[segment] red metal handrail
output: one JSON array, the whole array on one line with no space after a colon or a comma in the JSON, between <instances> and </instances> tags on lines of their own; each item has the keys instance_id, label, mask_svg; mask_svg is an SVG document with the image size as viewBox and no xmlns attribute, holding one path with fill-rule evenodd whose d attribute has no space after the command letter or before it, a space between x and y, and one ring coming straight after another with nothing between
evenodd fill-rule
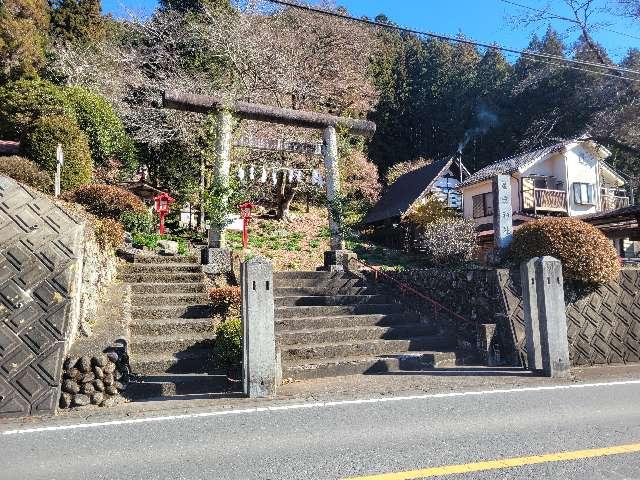
<instances>
[{"instance_id":1,"label":"red metal handrail","mask_svg":"<svg viewBox=\"0 0 640 480\"><path fill-rule=\"evenodd\" d=\"M433 306L435 313L439 310L444 310L460 320L464 322L472 323L471 321L438 302L422 292L419 291L410 286L403 283L392 276L386 273L380 268L373 266L358 258L354 258L354 260L366 268L374 272L376 276L379 274L384 277L389 279L400 287L401 291L409 292L429 302Z\"/></svg>"}]
</instances>

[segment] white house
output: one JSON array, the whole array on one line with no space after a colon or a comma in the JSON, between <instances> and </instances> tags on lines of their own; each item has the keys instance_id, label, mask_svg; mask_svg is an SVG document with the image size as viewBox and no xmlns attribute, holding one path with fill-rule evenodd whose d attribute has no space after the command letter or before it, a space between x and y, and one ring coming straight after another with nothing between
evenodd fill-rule
<instances>
[{"instance_id":1,"label":"white house","mask_svg":"<svg viewBox=\"0 0 640 480\"><path fill-rule=\"evenodd\" d=\"M626 182L624 178L603 161L611 154L606 148L587 138L582 137L575 140L567 140L551 146L527 152L501 160L485 167L472 175L459 185L464 201L464 217L474 220L478 226L492 224L493 207L492 188L492 178L498 174L506 174L511 176L512 207L515 214L514 218L543 215L577 216L607 211L629 206L630 201L624 188Z\"/></svg>"}]
</instances>

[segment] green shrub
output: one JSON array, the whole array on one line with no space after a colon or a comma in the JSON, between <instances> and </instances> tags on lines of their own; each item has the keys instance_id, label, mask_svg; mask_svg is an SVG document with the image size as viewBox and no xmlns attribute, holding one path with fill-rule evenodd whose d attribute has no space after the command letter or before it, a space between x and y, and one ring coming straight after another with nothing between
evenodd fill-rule
<instances>
[{"instance_id":1,"label":"green shrub","mask_svg":"<svg viewBox=\"0 0 640 480\"><path fill-rule=\"evenodd\" d=\"M21 139L31 124L40 118L47 116L59 116L67 113L65 107L65 97L62 88L47 81L36 79L22 79L7 84L0 89L0 137L13 140Z\"/></svg>"},{"instance_id":2,"label":"green shrub","mask_svg":"<svg viewBox=\"0 0 640 480\"><path fill-rule=\"evenodd\" d=\"M514 262L521 263L532 258L546 255L555 257L562 262L564 279L590 284L597 284L609 282L617 279L620 271L620 265L617 253L611 241L606 238L596 227L574 218L560 217L547 217L524 224L515 232L510 254Z\"/></svg>"},{"instance_id":3,"label":"green shrub","mask_svg":"<svg viewBox=\"0 0 640 480\"><path fill-rule=\"evenodd\" d=\"M471 260L477 248L475 221L456 218L450 219L445 218L428 223L421 227L416 233L414 241L414 248L425 256L427 261L434 264L453 264Z\"/></svg>"},{"instance_id":4,"label":"green shrub","mask_svg":"<svg viewBox=\"0 0 640 480\"><path fill-rule=\"evenodd\" d=\"M0 173L10 177L19 182L32 187L44 193L51 193L52 181L50 176L46 173L40 170L36 164L25 158L17 156L10 156L8 157L0 157Z\"/></svg>"},{"instance_id":5,"label":"green shrub","mask_svg":"<svg viewBox=\"0 0 640 480\"><path fill-rule=\"evenodd\" d=\"M425 203L418 206L413 209L405 216L404 221L411 223L418 227L423 227L432 222L457 218L456 212L450 208L448 208L444 202L433 196L427 198Z\"/></svg>"},{"instance_id":6,"label":"green shrub","mask_svg":"<svg viewBox=\"0 0 640 480\"><path fill-rule=\"evenodd\" d=\"M54 175L56 168L56 146L61 143L64 154L64 164L62 168L61 185L63 190L69 190L92 181L93 165L87 139L85 135L78 127L74 120L64 116L52 116L38 119L31 125L23 143L24 150L27 156L44 170Z\"/></svg>"},{"instance_id":7,"label":"green shrub","mask_svg":"<svg viewBox=\"0 0 640 480\"><path fill-rule=\"evenodd\" d=\"M133 246L137 248L141 248L145 247L151 250L157 248L158 242L161 238L160 239L160 235L151 233L134 233L133 236Z\"/></svg>"},{"instance_id":8,"label":"green shrub","mask_svg":"<svg viewBox=\"0 0 640 480\"><path fill-rule=\"evenodd\" d=\"M152 233L154 226L154 222L152 214L147 211L142 212L140 211L125 210L120 214L118 219L124 226L125 230L133 234L138 233Z\"/></svg>"},{"instance_id":9,"label":"green shrub","mask_svg":"<svg viewBox=\"0 0 640 480\"><path fill-rule=\"evenodd\" d=\"M79 203L84 206L86 210L95 215L102 218L110 218L118 220L124 212L132 212L140 214L148 214L147 208L137 196L125 189L111 185L101 184L88 184L75 189L65 194L63 198L68 201Z\"/></svg>"},{"instance_id":10,"label":"green shrub","mask_svg":"<svg viewBox=\"0 0 640 480\"><path fill-rule=\"evenodd\" d=\"M98 245L104 249L115 250L123 245L124 238L124 230L122 224L115 220L107 218L108 219L98 219L94 225L94 229Z\"/></svg>"},{"instance_id":11,"label":"green shrub","mask_svg":"<svg viewBox=\"0 0 640 480\"><path fill-rule=\"evenodd\" d=\"M229 366L238 364L242 362L242 323L239 317L232 317L219 324L216 328L216 336L213 350L214 356L220 364Z\"/></svg>"},{"instance_id":12,"label":"green shrub","mask_svg":"<svg viewBox=\"0 0 640 480\"><path fill-rule=\"evenodd\" d=\"M112 159L120 160L125 164L130 164L134 155L132 142L126 133L122 122L109 102L103 97L79 86L74 86L65 88L64 93L68 107L73 113L79 126L87 135L93 159L96 164L105 164Z\"/></svg>"}]
</instances>

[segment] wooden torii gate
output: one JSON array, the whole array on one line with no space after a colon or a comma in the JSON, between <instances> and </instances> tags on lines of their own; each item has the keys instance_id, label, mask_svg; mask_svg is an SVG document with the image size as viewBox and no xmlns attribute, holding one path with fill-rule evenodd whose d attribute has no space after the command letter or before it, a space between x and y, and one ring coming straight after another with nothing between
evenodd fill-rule
<instances>
[{"instance_id":1,"label":"wooden torii gate","mask_svg":"<svg viewBox=\"0 0 640 480\"><path fill-rule=\"evenodd\" d=\"M219 185L228 185L230 172L230 156L232 144L232 123L233 117L299 127L323 130L323 156L326 173L326 186L329 228L331 233L330 246L333 252L345 250L342 236L341 217L334 212L335 202L339 200L340 182L338 164L337 137L336 128L344 129L353 134L369 137L375 133L376 127L375 123L369 121L306 111L275 107L239 101L226 101L220 96L190 94L172 90L163 92L163 107L201 114L218 113L218 133L216 141L216 159L214 181ZM222 229L212 225L209 231L209 249L224 248L224 241Z\"/></svg>"}]
</instances>

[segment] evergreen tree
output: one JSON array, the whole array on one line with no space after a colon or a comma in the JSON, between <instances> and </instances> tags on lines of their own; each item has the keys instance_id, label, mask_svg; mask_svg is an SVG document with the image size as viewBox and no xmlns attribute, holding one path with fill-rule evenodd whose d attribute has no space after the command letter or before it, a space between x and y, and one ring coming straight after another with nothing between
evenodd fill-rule
<instances>
[{"instance_id":1,"label":"evergreen tree","mask_svg":"<svg viewBox=\"0 0 640 480\"><path fill-rule=\"evenodd\" d=\"M67 41L76 42L88 42L98 40L105 37L105 24L101 8L101 0L49 0L51 8L51 32L53 36Z\"/></svg>"},{"instance_id":2,"label":"evergreen tree","mask_svg":"<svg viewBox=\"0 0 640 480\"><path fill-rule=\"evenodd\" d=\"M45 33L48 29L49 23L49 10L46 0L1 0L0 5L0 80L15 79L21 76L34 76L44 63L47 38Z\"/></svg>"},{"instance_id":3,"label":"evergreen tree","mask_svg":"<svg viewBox=\"0 0 640 480\"><path fill-rule=\"evenodd\" d=\"M174 10L183 13L187 12L202 13L206 10L215 11L223 11L229 13L234 10L230 0L160 0L160 7L162 11Z\"/></svg>"}]
</instances>

